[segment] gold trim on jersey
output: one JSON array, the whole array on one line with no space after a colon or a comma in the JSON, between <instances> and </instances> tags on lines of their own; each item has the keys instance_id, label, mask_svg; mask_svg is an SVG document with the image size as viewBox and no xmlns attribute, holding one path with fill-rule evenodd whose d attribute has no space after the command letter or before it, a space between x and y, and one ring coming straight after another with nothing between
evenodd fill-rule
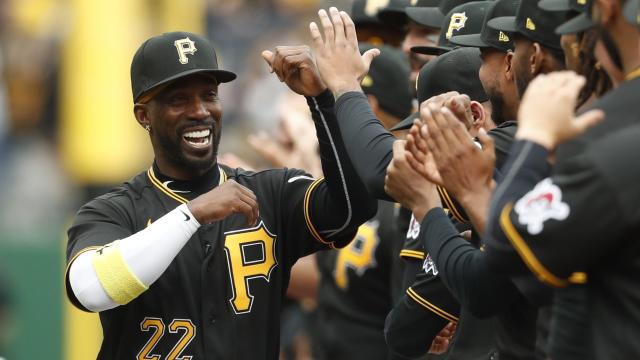
<instances>
[{"instance_id":1,"label":"gold trim on jersey","mask_svg":"<svg viewBox=\"0 0 640 360\"><path fill-rule=\"evenodd\" d=\"M148 169L147 174L149 178L153 185L154 185L161 191L171 198L183 204L188 202L189 200L177 194L167 187L156 177L152 167ZM219 182L219 186L227 180L227 176L225 172L218 166L219 171L220 173Z\"/></svg>"},{"instance_id":2,"label":"gold trim on jersey","mask_svg":"<svg viewBox=\"0 0 640 360\"><path fill-rule=\"evenodd\" d=\"M634 79L638 77L640 77L640 67L636 69L625 75L625 81L629 81Z\"/></svg>"},{"instance_id":3,"label":"gold trim on jersey","mask_svg":"<svg viewBox=\"0 0 640 360\"><path fill-rule=\"evenodd\" d=\"M410 287L406 291L410 298L411 298L415 301L420 305L439 316L451 322L457 323L459 320L459 318L449 313L428 301L422 297Z\"/></svg>"},{"instance_id":4,"label":"gold trim on jersey","mask_svg":"<svg viewBox=\"0 0 640 360\"><path fill-rule=\"evenodd\" d=\"M507 238L514 247L527 266L538 279L544 283L548 284L555 287L564 287L568 285L569 281L560 278L551 273L537 258L511 222L509 214L510 214L513 207L513 203L508 203L503 209L500 216L500 224Z\"/></svg>"},{"instance_id":5,"label":"gold trim on jersey","mask_svg":"<svg viewBox=\"0 0 640 360\"><path fill-rule=\"evenodd\" d=\"M420 251L406 249L402 249L400 252L399 256L402 258L410 258L415 259L424 260L425 256L425 253Z\"/></svg>"},{"instance_id":6,"label":"gold trim on jersey","mask_svg":"<svg viewBox=\"0 0 640 360\"><path fill-rule=\"evenodd\" d=\"M335 249L333 242L323 238L316 229L311 220L310 215L309 208L311 195L313 191L325 178L319 178L312 183L307 189L304 198L304 216L306 221L307 227L312 235L315 239L323 244L327 245L332 248Z\"/></svg>"},{"instance_id":7,"label":"gold trim on jersey","mask_svg":"<svg viewBox=\"0 0 640 360\"><path fill-rule=\"evenodd\" d=\"M464 223L468 222L463 217L460 212L456 207L450 196L445 188L438 186L437 185L437 189L442 199L445 203L447 207L451 212L454 217L458 222Z\"/></svg>"}]
</instances>

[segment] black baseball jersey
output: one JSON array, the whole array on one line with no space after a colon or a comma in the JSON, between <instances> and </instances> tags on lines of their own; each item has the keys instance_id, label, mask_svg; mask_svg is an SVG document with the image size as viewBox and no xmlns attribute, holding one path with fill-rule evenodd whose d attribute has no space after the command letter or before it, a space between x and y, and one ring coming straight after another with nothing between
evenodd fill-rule
<instances>
[{"instance_id":1,"label":"black baseball jersey","mask_svg":"<svg viewBox=\"0 0 640 360\"><path fill-rule=\"evenodd\" d=\"M82 207L68 232L67 259L69 264L82 252L100 247L138 232L179 205L209 191L229 178L253 191L257 198L260 214L257 227L247 226L244 215L234 214L219 221L201 226L180 251L166 270L145 292L127 304L100 313L104 336L98 359L278 359L280 311L291 268L297 259L320 249L343 247L355 236L358 226L374 215L378 204L371 199L357 176L345 151L334 113L334 98L329 90L317 96L307 98L316 129L325 179L314 179L301 170L279 169L251 172L214 164L210 171L193 181L185 182L163 176L155 164L147 171ZM75 305L82 308L71 289L67 278L67 294Z\"/></svg>"},{"instance_id":2,"label":"black baseball jersey","mask_svg":"<svg viewBox=\"0 0 640 360\"><path fill-rule=\"evenodd\" d=\"M356 236L350 244L340 250L317 253L317 260L321 275L318 303L319 327L317 343L322 359L391 359L384 337L384 322L396 295L392 292L399 287L398 260L399 245L403 238L397 227L396 216L396 204L379 200L378 211L375 217L360 227Z\"/></svg>"},{"instance_id":3,"label":"black baseball jersey","mask_svg":"<svg viewBox=\"0 0 640 360\"><path fill-rule=\"evenodd\" d=\"M201 226L158 280L137 298L125 305L100 313L104 338L98 359L148 359L192 357L198 359L276 359L278 354L280 308L287 285L291 267L297 259L320 249L345 245L353 235L342 236L340 244L322 243L311 233L315 231L309 219L309 191L319 184L302 171L285 169L261 171L257 173L217 166L199 183L182 182L162 176L155 165L128 182L82 207L69 231L68 257L70 261L83 252L129 236L141 230L179 205L208 191L220 182L231 179L252 190L258 199L260 212L259 225L248 227L244 216L235 214L215 223ZM74 304L81 306L68 291Z\"/></svg>"},{"instance_id":4,"label":"black baseball jersey","mask_svg":"<svg viewBox=\"0 0 640 360\"><path fill-rule=\"evenodd\" d=\"M586 283L589 320L589 344L594 358L628 359L640 357L640 344L636 338L640 328L640 243L637 239L640 226L640 167L634 164L636 154L640 151L640 113L636 111L638 95L640 91L640 78L627 81L592 105L605 111L606 119L576 139L558 148L553 169L546 161L549 153L542 147L530 141L520 141L514 144L515 152L507 165L505 179L497 190L491 208L491 215L488 225L487 256L494 268L510 272L530 271L542 281L555 287L564 287L574 283Z\"/></svg>"}]
</instances>

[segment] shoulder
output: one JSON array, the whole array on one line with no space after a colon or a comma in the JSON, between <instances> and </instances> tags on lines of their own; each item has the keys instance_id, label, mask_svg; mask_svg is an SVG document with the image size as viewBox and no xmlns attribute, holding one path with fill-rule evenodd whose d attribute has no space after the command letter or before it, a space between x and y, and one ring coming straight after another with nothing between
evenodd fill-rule
<instances>
[{"instance_id":1,"label":"shoulder","mask_svg":"<svg viewBox=\"0 0 640 360\"><path fill-rule=\"evenodd\" d=\"M80 208L79 215L86 211L107 213L111 215L118 213L124 216L133 210L135 200L143 196L145 188L149 188L150 185L145 171L141 173L129 180L111 189L106 193L91 200Z\"/></svg>"},{"instance_id":2,"label":"shoulder","mask_svg":"<svg viewBox=\"0 0 640 360\"><path fill-rule=\"evenodd\" d=\"M267 183L291 183L301 180L313 181L317 180L305 171L300 169L278 168L269 169L258 171L245 170L241 168L231 168L224 165L219 165L223 170L229 179L232 179L242 184L252 184L257 185Z\"/></svg>"}]
</instances>

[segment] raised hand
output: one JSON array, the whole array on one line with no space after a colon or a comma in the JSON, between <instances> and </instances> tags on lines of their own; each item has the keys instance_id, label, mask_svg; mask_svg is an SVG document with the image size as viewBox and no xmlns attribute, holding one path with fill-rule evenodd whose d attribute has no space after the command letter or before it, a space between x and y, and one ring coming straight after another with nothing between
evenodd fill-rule
<instances>
[{"instance_id":1,"label":"raised hand","mask_svg":"<svg viewBox=\"0 0 640 360\"><path fill-rule=\"evenodd\" d=\"M407 161L414 170L428 181L437 185L443 186L443 180L438 170L432 155L428 149L426 140L421 134L421 129L424 125L426 132L426 127L420 120L416 119L407 136L406 151L405 156Z\"/></svg>"},{"instance_id":2,"label":"raised hand","mask_svg":"<svg viewBox=\"0 0 640 360\"><path fill-rule=\"evenodd\" d=\"M395 200L411 210L416 218L421 221L428 211L433 208L442 206L434 184L431 183L417 174L406 160L405 141L398 140L393 143L393 158L387 169L387 173L385 177L385 192Z\"/></svg>"},{"instance_id":3,"label":"raised hand","mask_svg":"<svg viewBox=\"0 0 640 360\"><path fill-rule=\"evenodd\" d=\"M372 60L381 52L377 49L370 49L361 56L359 51L354 22L345 11L338 11L336 7L331 7L328 13L323 9L318 12L320 23L324 33L324 40L317 24L313 21L309 26L318 68L323 81L336 97L348 91L361 91L360 83L368 71Z\"/></svg>"},{"instance_id":4,"label":"raised hand","mask_svg":"<svg viewBox=\"0 0 640 360\"><path fill-rule=\"evenodd\" d=\"M259 211L257 199L253 191L245 187L230 179L208 192L199 196L187 204L190 211L200 224L207 224L221 220L235 213L243 214L246 217L248 226L256 225L259 215Z\"/></svg>"},{"instance_id":5,"label":"raised hand","mask_svg":"<svg viewBox=\"0 0 640 360\"><path fill-rule=\"evenodd\" d=\"M308 96L317 96L327 88L321 79L308 46L277 46L274 53L268 50L263 51L261 55L265 60L281 82L285 82L291 90L301 95Z\"/></svg>"},{"instance_id":6,"label":"raised hand","mask_svg":"<svg viewBox=\"0 0 640 360\"><path fill-rule=\"evenodd\" d=\"M575 109L578 95L585 82L585 78L570 71L563 71L537 76L529 85L521 102L518 113L518 130L515 138L533 141L552 151L560 144L582 134L588 129L596 124L604 118L604 113L600 110L591 110L575 118Z\"/></svg>"},{"instance_id":7,"label":"raised hand","mask_svg":"<svg viewBox=\"0 0 640 360\"><path fill-rule=\"evenodd\" d=\"M427 104L421 107L421 120L427 125L420 129L420 135L427 145L441 177L443 187L457 198L471 218L474 225L481 232L484 228L491 195L493 188L493 173L495 166L495 152L493 140L482 129L479 134L480 146L474 142L462 122L446 107L439 107L433 104Z\"/></svg>"}]
</instances>

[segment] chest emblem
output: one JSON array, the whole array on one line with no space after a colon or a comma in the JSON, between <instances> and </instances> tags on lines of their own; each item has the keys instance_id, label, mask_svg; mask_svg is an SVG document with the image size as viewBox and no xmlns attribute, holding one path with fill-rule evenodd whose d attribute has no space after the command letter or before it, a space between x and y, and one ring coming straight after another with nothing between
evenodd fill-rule
<instances>
[{"instance_id":1,"label":"chest emblem","mask_svg":"<svg viewBox=\"0 0 640 360\"><path fill-rule=\"evenodd\" d=\"M229 301L236 314L250 313L255 298L250 289L251 284L260 279L269 282L272 271L277 265L276 251L275 247L277 237L266 228L265 224L261 221L257 227L226 232L224 246L233 294Z\"/></svg>"}]
</instances>

